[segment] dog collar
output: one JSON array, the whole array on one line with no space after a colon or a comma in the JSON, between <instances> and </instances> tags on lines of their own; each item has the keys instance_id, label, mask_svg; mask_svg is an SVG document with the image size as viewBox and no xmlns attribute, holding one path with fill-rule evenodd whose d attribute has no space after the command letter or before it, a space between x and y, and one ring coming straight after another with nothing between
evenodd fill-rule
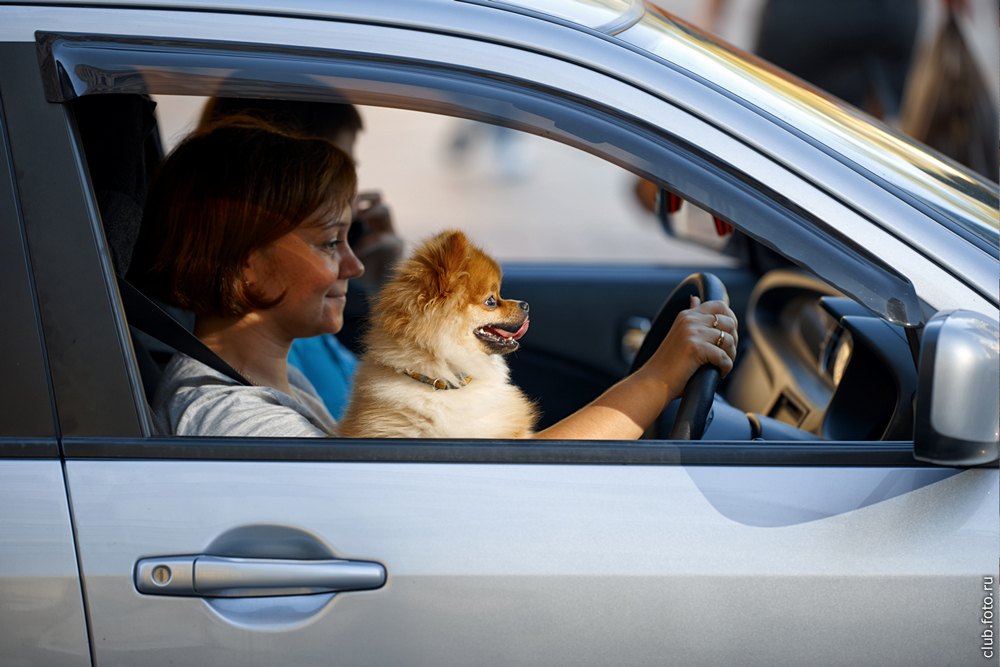
<instances>
[{"instance_id":1,"label":"dog collar","mask_svg":"<svg viewBox=\"0 0 1000 667\"><path fill-rule=\"evenodd\" d=\"M471 381L471 377L463 374L460 379L458 386L448 381L430 377L407 369L403 369L402 373L414 379L431 386L436 390L458 389L465 386Z\"/></svg>"}]
</instances>

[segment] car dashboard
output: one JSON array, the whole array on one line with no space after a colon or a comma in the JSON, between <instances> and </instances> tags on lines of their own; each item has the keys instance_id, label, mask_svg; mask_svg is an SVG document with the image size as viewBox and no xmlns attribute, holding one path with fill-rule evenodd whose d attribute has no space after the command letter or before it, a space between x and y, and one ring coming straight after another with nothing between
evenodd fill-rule
<instances>
[{"instance_id":1,"label":"car dashboard","mask_svg":"<svg viewBox=\"0 0 1000 667\"><path fill-rule=\"evenodd\" d=\"M757 284L749 300L746 323L751 338L721 394L729 404L751 416L751 422L771 426L776 440L796 434L778 426L776 422L823 439L845 441L904 440L912 439L913 399L917 384L916 370L903 328L887 323L853 299L844 296L810 275L795 271L779 270L766 274ZM767 430L754 426L754 436L768 439Z\"/></svg>"}]
</instances>

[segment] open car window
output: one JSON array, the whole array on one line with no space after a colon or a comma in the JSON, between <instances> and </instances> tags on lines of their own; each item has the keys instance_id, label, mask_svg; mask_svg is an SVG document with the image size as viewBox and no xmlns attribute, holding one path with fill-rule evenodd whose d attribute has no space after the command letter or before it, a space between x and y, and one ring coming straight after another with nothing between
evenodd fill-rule
<instances>
[{"instance_id":1,"label":"open car window","mask_svg":"<svg viewBox=\"0 0 1000 667\"><path fill-rule=\"evenodd\" d=\"M509 362L516 382L543 408L540 429L549 426L594 399L627 372L629 362L664 297L685 274L700 270L722 271L741 319L748 317L757 339L740 351L751 359L722 391L735 407L723 417L720 404L718 423L706 438L724 440L753 434L735 423L747 411L818 436L852 440L878 440L886 433L897 402L893 399L844 426L844 416L823 420L844 371L843 361L835 376L832 345L850 333L838 333L838 313L823 311L822 297L846 299L836 289L804 275L780 254L748 249L752 242L689 201L675 200L670 229L703 230L700 244L670 236L654 212L642 208L636 192L641 177L597 157L529 133L470 120L403 109L360 106L365 128L355 146L361 191L376 189L393 208L396 228L410 245L442 229L461 229L505 265L504 295L534 303L532 333ZM206 98L157 95L155 99L163 146L167 152L197 125ZM367 312L356 308L340 339L360 353L350 327L364 330ZM619 303L589 317L593 322L565 336L594 300ZM146 336L140 337L162 369L173 350ZM779 368L778 390L751 368L762 356L770 373ZM906 410L892 422L894 439L907 437ZM769 273L769 288L759 293L754 288L761 274L773 269L786 270ZM788 327L762 330L759 321L788 320ZM770 431L769 438L789 438L792 431ZM905 352L904 342L898 334L887 338ZM877 375L890 383L896 368ZM747 310L752 298L757 313ZM914 383L904 367L908 386ZM604 347L612 354L593 353Z\"/></svg>"},{"instance_id":2,"label":"open car window","mask_svg":"<svg viewBox=\"0 0 1000 667\"><path fill-rule=\"evenodd\" d=\"M49 97L65 104L83 96L133 93L200 98L209 95L348 101L372 110L372 123L402 114L425 114L444 127L469 122L532 135L616 174L599 182L641 178L699 208L736 233L725 254L701 249L680 265L643 260L634 267L620 266L629 249L607 252L620 235L602 220L598 246L615 261L594 262L592 254L571 268L551 249L532 257L507 256L500 241L480 241L505 261L505 292L551 309L533 312L532 351L527 344L515 362L514 379L532 396L541 398L547 419L559 419L594 398L626 372L630 356L624 342L652 318L663 299L694 267L718 269L746 327L756 320L748 309L762 300L755 281L770 269L794 269L814 274L798 297L815 303L805 310L764 299L770 310L760 312L765 324L773 319L786 323L770 346L782 351L788 347L782 335L802 340L792 348L809 350L794 360L774 355L760 366L748 352L750 383L732 391L737 407L795 426L808 425L814 435L877 440L889 433L905 438L905 414L885 407L860 429L825 432L822 416L836 389L824 364L838 338L827 327L798 322L796 313L813 313L820 297L848 298L890 330L874 336L906 352L910 343L890 328L919 324L946 287L942 272L878 227L866 224L856 210L785 168L770 155L648 91L534 55L548 70L525 69L486 76L471 66L440 67L402 56L376 63L362 54L277 46L246 51L237 44L161 39L133 48L127 39L49 34L39 39L71 79L50 85ZM474 196L472 200L493 210L461 226L476 238L498 233L501 241L520 236L494 220L509 209ZM555 229L551 246L562 252L581 233L570 216L527 223L532 228ZM675 246L654 220L641 222L657 244L635 239L636 255L647 258L661 243ZM412 214L425 227L434 228L434 208L451 196L430 196L431 212ZM584 312L596 324L576 330L598 337L566 335ZM608 312L590 313L585 303L612 304ZM358 147L361 164L380 159ZM396 215L404 232L409 212L405 206ZM903 271L889 267L884 258L891 255ZM923 304L909 277L919 280ZM425 149L417 151L426 159L439 159ZM720 440L745 439L728 435L723 431ZM751 406L741 395L759 399ZM442 49L455 39L442 37Z\"/></svg>"}]
</instances>

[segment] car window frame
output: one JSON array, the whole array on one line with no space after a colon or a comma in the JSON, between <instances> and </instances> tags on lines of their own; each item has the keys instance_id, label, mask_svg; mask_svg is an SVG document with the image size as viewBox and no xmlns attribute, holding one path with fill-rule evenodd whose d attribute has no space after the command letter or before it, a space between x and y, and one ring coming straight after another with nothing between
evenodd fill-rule
<instances>
[{"instance_id":1,"label":"car window frame","mask_svg":"<svg viewBox=\"0 0 1000 667\"><path fill-rule=\"evenodd\" d=\"M4 285L5 313L0 329L4 352L0 358L0 374L3 378L3 385L0 389L0 402L3 406L3 417L0 421L0 458L58 458L56 422L53 418L54 408L46 356L37 307L37 296L32 278L31 258L26 243L4 108L3 93L0 89L0 276Z\"/></svg>"},{"instance_id":2,"label":"car window frame","mask_svg":"<svg viewBox=\"0 0 1000 667\"><path fill-rule=\"evenodd\" d=\"M113 324L125 355L131 361L118 381L119 387L127 387L132 395L139 431L136 438L99 429L89 433L67 433L63 439L64 453L69 457L183 458L241 460L269 460L273 457L283 460L342 460L438 462L449 461L535 462L666 464L731 464L735 462L763 465L919 465L912 459L912 446L908 443L856 443L786 444L778 446L748 447L746 443L571 443L553 443L543 446L520 443L489 444L479 441L456 441L444 446L434 441L385 441L322 443L291 441L216 442L212 439L153 437L132 351L125 327L125 321L109 265L106 245L99 221L95 226L95 247L100 258L114 316ZM750 186L746 178L720 179L734 177L719 165L708 165L717 168L715 185L725 184L734 189ZM79 178L86 180L77 136L74 160L80 170ZM98 218L91 188L87 187L91 199L86 204L92 222ZM479 116L470 112L468 116L478 120L498 120L487 115ZM765 195L758 202L773 208L776 204ZM678 152L677 163L686 162L690 155ZM70 117L65 121L71 139L74 134ZM648 174L662 183L663 179L653 174ZM803 212L788 210L789 215Z\"/></svg>"},{"instance_id":3,"label":"car window frame","mask_svg":"<svg viewBox=\"0 0 1000 667\"><path fill-rule=\"evenodd\" d=\"M255 97L267 93L269 85L289 99L314 99L398 107L461 117L542 135L593 154L677 194L824 279L896 325L922 325L924 309L910 280L888 265L845 230L837 229L803 204L727 164L722 159L649 122L567 91L548 87L536 80L521 80L501 73L406 58L322 49L200 40L36 33L48 101L65 102L79 95L121 92ZM816 187L785 169L774 157L670 104L669 108L723 140L736 140L784 180L799 183L798 192ZM218 72L237 72L221 80ZM194 57L200 59L198 67L190 67Z\"/></svg>"},{"instance_id":4,"label":"car window frame","mask_svg":"<svg viewBox=\"0 0 1000 667\"><path fill-rule=\"evenodd\" d=\"M50 105L44 99L34 45L23 43L0 43L0 87L3 91L12 159L15 169L26 243L32 260L32 273L51 380L59 436L96 435L131 438L153 431L148 412L141 404L142 389L110 263L109 253L81 146L72 128L74 120L65 105ZM58 233L53 228L53 221L59 221Z\"/></svg>"}]
</instances>

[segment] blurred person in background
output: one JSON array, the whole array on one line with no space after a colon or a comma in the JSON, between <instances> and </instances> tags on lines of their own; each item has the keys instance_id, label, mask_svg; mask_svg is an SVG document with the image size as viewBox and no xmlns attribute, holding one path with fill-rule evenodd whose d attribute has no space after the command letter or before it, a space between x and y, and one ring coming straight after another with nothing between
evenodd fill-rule
<instances>
[{"instance_id":1,"label":"blurred person in background","mask_svg":"<svg viewBox=\"0 0 1000 667\"><path fill-rule=\"evenodd\" d=\"M972 39L989 44L974 26L973 7L969 0L763 0L755 51L759 56L839 98L894 126L994 181L998 181L998 128L996 90L988 84L970 48ZM717 33L730 0L705 0L699 22L704 28ZM928 19L939 25L935 38L924 46L919 58L914 55L920 21ZM945 20L936 20L941 12Z\"/></svg>"},{"instance_id":2,"label":"blurred person in background","mask_svg":"<svg viewBox=\"0 0 1000 667\"><path fill-rule=\"evenodd\" d=\"M767 0L763 7L755 51L759 56L841 99L878 117L892 120L898 117L916 40L920 16L919 0ZM706 28L715 31L729 0L707 0L703 21Z\"/></svg>"}]
</instances>

